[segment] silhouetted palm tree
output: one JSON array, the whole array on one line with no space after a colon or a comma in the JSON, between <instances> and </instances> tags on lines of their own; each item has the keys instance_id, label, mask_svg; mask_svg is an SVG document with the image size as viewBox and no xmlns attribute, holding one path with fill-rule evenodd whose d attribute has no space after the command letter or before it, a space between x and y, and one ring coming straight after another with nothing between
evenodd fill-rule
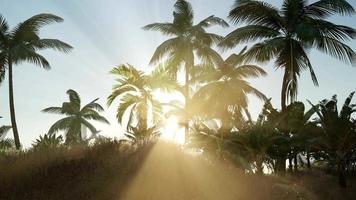
<instances>
[{"instance_id":1,"label":"silhouetted palm tree","mask_svg":"<svg viewBox=\"0 0 356 200\"><path fill-rule=\"evenodd\" d=\"M243 117L242 112L247 110L248 102L247 94L251 94L262 100L267 100L264 94L252 86L244 79L265 76L266 72L258 66L244 63L242 62L246 48L238 54L232 54L225 60L221 59L220 64L216 65L217 66L203 64L196 67L194 71L195 77L193 80L203 83L207 83L197 90L192 99L192 105L190 109L196 110L199 113L207 115L207 117L220 119L222 123L221 129L226 129L226 133L230 131L230 129L237 126L236 122L241 121Z\"/></svg>"},{"instance_id":2,"label":"silhouetted palm tree","mask_svg":"<svg viewBox=\"0 0 356 200\"><path fill-rule=\"evenodd\" d=\"M151 30L160 31L162 34L173 37L159 45L151 59L150 63L155 63L163 58L163 57L168 56L170 70L175 77L180 67L184 64L185 78L185 83L184 96L186 105L188 105L190 97L189 92L189 82L192 68L194 65L194 58L196 54L204 63L217 62L219 54L210 47L218 42L223 38L216 34L206 32L205 29L214 25L219 25L223 27L228 27L228 24L222 19L214 16L210 16L195 25L193 23L194 16L191 4L184 0L177 0L174 6L175 10L173 14L174 19L172 23L156 23L150 24L144 27L145 30ZM189 127L189 123L187 122L185 126L185 131L187 134Z\"/></svg>"},{"instance_id":3,"label":"silhouetted palm tree","mask_svg":"<svg viewBox=\"0 0 356 200\"><path fill-rule=\"evenodd\" d=\"M281 93L281 101L282 111L286 108L288 99L292 102L296 100L297 94L298 78L303 70L309 70L314 84L318 85L317 79L307 53L308 49L315 48L340 60L351 63L355 61L355 52L343 42L355 37L355 29L346 26L336 25L326 20L326 18L334 14L351 15L355 12L352 6L346 0L320 0L308 5L306 0L284 0L282 8L278 9L266 2L250 0L236 0L234 7L230 12L229 17L233 23L237 24L242 22L248 25L238 28L227 35L220 45L226 48L230 48L235 47L238 43L259 41L250 48L246 53L247 60L268 61L275 58L275 67L284 69L284 74Z\"/></svg>"},{"instance_id":4,"label":"silhouetted palm tree","mask_svg":"<svg viewBox=\"0 0 356 200\"><path fill-rule=\"evenodd\" d=\"M134 123L136 123L139 130L144 132L148 130L148 125L149 117L152 116L152 120L155 125L158 122L161 116L161 109L162 111L161 103L152 96L153 89L164 89L169 90L177 87L176 81L171 79L170 75L166 72L164 64L159 66L149 75L146 75L129 64L127 65L121 65L112 69L111 74L118 76L116 85L114 85L113 90L107 101L108 106L110 106L116 98L120 98L120 102L118 107L116 116L119 122L122 123L124 115L127 111L129 114L127 126L127 130L132 129Z\"/></svg>"},{"instance_id":5,"label":"silhouetted palm tree","mask_svg":"<svg viewBox=\"0 0 356 200\"><path fill-rule=\"evenodd\" d=\"M54 22L61 22L64 20L57 16L50 14L38 14L17 25L14 29L10 30L8 24L4 18L0 15L0 82L4 79L6 70L8 70L9 92L9 99L11 120L16 148L20 149L20 143L15 114L13 83L13 66L22 62L29 62L42 67L45 69L50 69L49 63L43 56L38 53L38 50L49 49L57 50L66 53L73 47L57 39L44 39L39 37L39 30L44 26Z\"/></svg>"},{"instance_id":6,"label":"silhouetted palm tree","mask_svg":"<svg viewBox=\"0 0 356 200\"><path fill-rule=\"evenodd\" d=\"M82 126L87 128L92 132L92 137L98 133L97 129L87 120L93 120L104 123L109 124L108 120L104 117L98 113L104 111L102 106L96 102L98 98L92 101L88 104L82 107L81 106L81 101L80 97L76 91L69 89L67 93L69 97L69 102L64 102L61 107L51 107L41 110L46 113L50 113L57 114L66 115L66 117L57 121L57 122L52 125L48 132L49 135L53 134L59 131L64 131L65 136L67 144L72 143L79 143L83 142L83 136L81 130Z\"/></svg>"}]
</instances>

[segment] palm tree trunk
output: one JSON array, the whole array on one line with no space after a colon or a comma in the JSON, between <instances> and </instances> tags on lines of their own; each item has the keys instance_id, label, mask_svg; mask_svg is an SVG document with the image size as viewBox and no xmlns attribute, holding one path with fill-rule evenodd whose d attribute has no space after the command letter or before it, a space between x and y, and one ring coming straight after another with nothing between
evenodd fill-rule
<instances>
[{"instance_id":1,"label":"palm tree trunk","mask_svg":"<svg viewBox=\"0 0 356 200\"><path fill-rule=\"evenodd\" d=\"M147 131L148 123L148 110L147 105L148 107L148 102L146 98L145 102L145 106L144 104L142 116L143 117L142 119L142 123L141 121L142 125L142 130Z\"/></svg>"},{"instance_id":2,"label":"palm tree trunk","mask_svg":"<svg viewBox=\"0 0 356 200\"><path fill-rule=\"evenodd\" d=\"M294 172L297 172L298 170L298 158L297 155L298 157L297 153L294 153Z\"/></svg>"},{"instance_id":3,"label":"palm tree trunk","mask_svg":"<svg viewBox=\"0 0 356 200\"><path fill-rule=\"evenodd\" d=\"M341 162L338 166L339 186L342 188L346 188L347 186L346 180L345 165L342 163Z\"/></svg>"},{"instance_id":4,"label":"palm tree trunk","mask_svg":"<svg viewBox=\"0 0 356 200\"><path fill-rule=\"evenodd\" d=\"M311 151L307 150L307 166L309 170L311 169L310 156L310 152Z\"/></svg>"},{"instance_id":5,"label":"palm tree trunk","mask_svg":"<svg viewBox=\"0 0 356 200\"><path fill-rule=\"evenodd\" d=\"M12 60L10 56L9 57L8 62L9 74L8 72L9 78L9 100L10 114L12 127L15 143L16 149L18 149L19 150L21 146L19 137L18 130L16 122L15 110L14 105L14 100L13 81L13 71Z\"/></svg>"},{"instance_id":6,"label":"palm tree trunk","mask_svg":"<svg viewBox=\"0 0 356 200\"><path fill-rule=\"evenodd\" d=\"M290 151L288 158L289 168L290 173L291 172L293 172L293 169L292 156Z\"/></svg>"},{"instance_id":7,"label":"palm tree trunk","mask_svg":"<svg viewBox=\"0 0 356 200\"><path fill-rule=\"evenodd\" d=\"M286 158L284 157L280 157L276 159L276 167L275 171L277 171L283 173L286 171Z\"/></svg>"},{"instance_id":8,"label":"palm tree trunk","mask_svg":"<svg viewBox=\"0 0 356 200\"><path fill-rule=\"evenodd\" d=\"M287 92L287 79L288 81L287 77L288 75L287 70L286 68L284 73L282 85L281 96L281 108L283 112L286 108L286 104Z\"/></svg>"},{"instance_id":9,"label":"palm tree trunk","mask_svg":"<svg viewBox=\"0 0 356 200\"><path fill-rule=\"evenodd\" d=\"M185 112L189 111L188 110L188 107L190 99L189 90L189 79L190 67L193 66L193 60L192 60L185 62L185 84L184 89L185 107ZM186 144L188 140L189 128L189 118L188 120L186 115L185 118L186 116L184 125L185 131L185 142Z\"/></svg>"}]
</instances>

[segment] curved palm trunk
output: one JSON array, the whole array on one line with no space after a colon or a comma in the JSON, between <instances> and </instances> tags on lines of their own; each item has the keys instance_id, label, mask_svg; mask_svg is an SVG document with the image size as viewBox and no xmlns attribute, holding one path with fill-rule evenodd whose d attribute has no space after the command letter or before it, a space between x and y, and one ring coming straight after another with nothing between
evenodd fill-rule
<instances>
[{"instance_id":1,"label":"curved palm trunk","mask_svg":"<svg viewBox=\"0 0 356 200\"><path fill-rule=\"evenodd\" d=\"M288 85L287 80L288 80L287 77L288 75L287 70L286 68L284 74L283 79L281 93L281 108L283 112L286 108L286 107L287 101L286 103L287 95L287 83Z\"/></svg>"},{"instance_id":2,"label":"curved palm trunk","mask_svg":"<svg viewBox=\"0 0 356 200\"><path fill-rule=\"evenodd\" d=\"M310 152L311 151L307 150L307 166L309 170L311 170L311 166L310 157Z\"/></svg>"},{"instance_id":3,"label":"curved palm trunk","mask_svg":"<svg viewBox=\"0 0 356 200\"><path fill-rule=\"evenodd\" d=\"M141 130L146 131L147 131L148 123L148 107L147 109L148 103L146 98L145 102L145 106L144 104L141 115L141 123L140 121L141 125Z\"/></svg>"},{"instance_id":4,"label":"curved palm trunk","mask_svg":"<svg viewBox=\"0 0 356 200\"><path fill-rule=\"evenodd\" d=\"M338 164L338 173L339 185L341 188L345 188L347 187L346 176L345 165L343 161L342 162Z\"/></svg>"},{"instance_id":5,"label":"curved palm trunk","mask_svg":"<svg viewBox=\"0 0 356 200\"><path fill-rule=\"evenodd\" d=\"M8 64L9 70L8 76L9 74L9 100L10 114L12 127L15 143L16 149L20 149L21 146L18 131L16 121L15 111L14 104L14 100L13 81L13 71L12 60L10 56L8 62L10 63Z\"/></svg>"},{"instance_id":6,"label":"curved palm trunk","mask_svg":"<svg viewBox=\"0 0 356 200\"><path fill-rule=\"evenodd\" d=\"M293 70L294 68L294 60L293 45L290 39L288 39L287 46L286 48L289 48L288 55L289 53L289 59L288 57L286 61L286 65L284 68L284 73L282 86L281 95L281 108L283 112L286 108L287 104L287 97L288 93L287 88L289 83L288 82L288 74L289 76L288 70ZM293 99L290 100L293 101Z\"/></svg>"},{"instance_id":7,"label":"curved palm trunk","mask_svg":"<svg viewBox=\"0 0 356 200\"><path fill-rule=\"evenodd\" d=\"M298 170L298 157L297 153L294 153L294 172L297 172Z\"/></svg>"},{"instance_id":8,"label":"curved palm trunk","mask_svg":"<svg viewBox=\"0 0 356 200\"><path fill-rule=\"evenodd\" d=\"M185 110L187 113L189 101L189 70L190 68L189 63L188 61L185 65L185 83L184 90L185 106ZM184 131L185 137L185 142L186 144L188 140L189 128L189 119L186 118L185 121L184 125L185 133Z\"/></svg>"},{"instance_id":9,"label":"curved palm trunk","mask_svg":"<svg viewBox=\"0 0 356 200\"><path fill-rule=\"evenodd\" d=\"M185 84L184 89L185 107L185 112L189 111L188 110L188 106L190 102L189 86L190 76L190 68L194 66L194 54L192 49L189 49L190 55L187 55L185 65ZM189 128L189 120L187 117L189 116L186 116L185 123L185 142L186 144L188 140Z\"/></svg>"}]
</instances>

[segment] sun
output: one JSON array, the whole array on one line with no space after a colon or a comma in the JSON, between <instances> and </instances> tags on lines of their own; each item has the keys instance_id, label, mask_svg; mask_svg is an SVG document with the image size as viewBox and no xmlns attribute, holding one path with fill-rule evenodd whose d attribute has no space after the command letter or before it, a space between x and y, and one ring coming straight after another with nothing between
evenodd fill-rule
<instances>
[{"instance_id":1,"label":"sun","mask_svg":"<svg viewBox=\"0 0 356 200\"><path fill-rule=\"evenodd\" d=\"M183 128L179 126L179 121L177 117L173 116L172 116L167 119L166 119L163 127L161 131L161 138L165 140L167 140L173 142L177 144L183 145L185 141L184 130Z\"/></svg>"}]
</instances>

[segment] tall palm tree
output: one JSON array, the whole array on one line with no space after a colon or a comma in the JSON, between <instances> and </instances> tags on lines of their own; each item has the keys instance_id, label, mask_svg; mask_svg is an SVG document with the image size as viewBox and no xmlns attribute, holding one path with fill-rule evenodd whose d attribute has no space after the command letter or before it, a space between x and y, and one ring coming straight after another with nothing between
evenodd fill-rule
<instances>
[{"instance_id":1,"label":"tall palm tree","mask_svg":"<svg viewBox=\"0 0 356 200\"><path fill-rule=\"evenodd\" d=\"M355 60L355 52L348 46L344 42L355 37L355 29L341 25L337 25L327 20L328 17L334 14L351 15L355 13L353 8L346 0L320 0L310 4L305 0L284 0L281 10L266 2L251 0L236 0L234 7L230 12L229 17L231 21L235 24L242 22L248 25L238 28L226 36L220 44L221 47L232 48L240 43L249 42L257 42L246 53L246 60L267 61L275 58L275 66L277 69L282 68L284 71L281 94L281 106L283 111L285 109L288 101L292 102L296 100L298 89L298 79L302 70L309 70L313 81L315 85L319 85L317 79L307 53L310 48L315 48L336 58L343 61L353 63Z\"/></svg>"},{"instance_id":2,"label":"tall palm tree","mask_svg":"<svg viewBox=\"0 0 356 200\"><path fill-rule=\"evenodd\" d=\"M81 108L81 101L80 97L76 91L69 89L67 93L69 97L69 102L64 102L61 107L51 107L41 110L46 113L49 113L65 115L66 117L59 120L52 125L48 132L49 135L53 134L59 131L65 131L66 142L67 144L74 143L79 143L83 141L83 136L81 130L82 126L88 128L91 132L93 137L98 133L97 129L87 120L93 120L104 123L109 124L108 120L98 113L104 111L102 106L96 102L99 98L95 99L86 105Z\"/></svg>"},{"instance_id":3,"label":"tall palm tree","mask_svg":"<svg viewBox=\"0 0 356 200\"><path fill-rule=\"evenodd\" d=\"M214 25L219 25L223 27L228 27L228 24L223 19L213 16L209 16L195 25L193 23L194 16L191 4L184 0L177 0L174 6L175 10L173 13L174 18L172 23L156 23L150 24L144 27L145 30L152 30L161 32L164 35L171 36L173 37L165 41L157 47L154 54L151 59L150 64L155 63L165 57L167 57L170 62L169 66L173 76L176 76L179 69L184 63L185 79L184 95L186 107L189 103L190 96L189 93L189 82L192 68L194 65L194 58L196 54L204 63L217 62L219 54L210 47L219 42L223 37L213 33L208 33L205 29ZM190 123L186 122L185 129L186 135L188 132Z\"/></svg>"},{"instance_id":4,"label":"tall palm tree","mask_svg":"<svg viewBox=\"0 0 356 200\"><path fill-rule=\"evenodd\" d=\"M16 122L14 101L13 78L13 65L19 64L23 62L29 62L42 67L45 69L50 69L50 65L46 58L38 53L39 50L48 49L54 49L66 53L73 47L59 40L55 39L40 38L39 33L40 28L54 22L61 22L64 20L57 16L50 14L40 14L32 17L19 24L10 31L7 21L0 15L0 82L4 79L6 70L8 70L9 92L9 100L11 120L16 148L20 149L20 142L18 130Z\"/></svg>"},{"instance_id":5,"label":"tall palm tree","mask_svg":"<svg viewBox=\"0 0 356 200\"><path fill-rule=\"evenodd\" d=\"M262 100L267 100L264 94L252 86L244 79L265 76L266 72L258 66L244 63L242 62L246 48L245 48L238 54L232 54L225 60L221 59L220 64L215 66L213 65L204 65L197 66L195 70L194 69L195 76L192 80L205 84L193 95L192 101L190 110L198 110L195 112L207 115L209 117L221 119L222 124L221 128L226 130L227 134L230 130L230 129L237 125L236 122L241 121L243 112L247 110L248 102L247 94L251 94Z\"/></svg>"},{"instance_id":6,"label":"tall palm tree","mask_svg":"<svg viewBox=\"0 0 356 200\"><path fill-rule=\"evenodd\" d=\"M148 130L149 117L152 116L153 123L157 124L160 119L162 107L159 101L153 97L152 93L154 89L164 89L169 90L177 87L176 81L171 79L165 68L165 65L160 65L148 76L131 65L127 64L128 65L121 65L112 69L111 72L114 75L119 77L115 80L118 82L114 86L111 94L106 101L109 107L115 99L119 98L120 102L118 107L116 116L119 122L122 123L124 115L128 112L129 114L127 126L127 130L130 131L136 122L138 129L143 132Z\"/></svg>"}]
</instances>

